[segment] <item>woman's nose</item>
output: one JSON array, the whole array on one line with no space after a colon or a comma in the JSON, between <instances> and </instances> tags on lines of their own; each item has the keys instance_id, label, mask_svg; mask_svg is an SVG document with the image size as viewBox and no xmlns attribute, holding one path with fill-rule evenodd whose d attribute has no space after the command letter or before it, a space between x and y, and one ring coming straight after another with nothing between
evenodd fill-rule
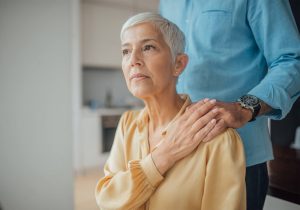
<instances>
[{"instance_id":1,"label":"woman's nose","mask_svg":"<svg viewBox=\"0 0 300 210\"><path fill-rule=\"evenodd\" d=\"M130 62L131 66L136 66L136 65L140 66L142 63L142 58L141 54L137 51L133 51L130 58Z\"/></svg>"}]
</instances>

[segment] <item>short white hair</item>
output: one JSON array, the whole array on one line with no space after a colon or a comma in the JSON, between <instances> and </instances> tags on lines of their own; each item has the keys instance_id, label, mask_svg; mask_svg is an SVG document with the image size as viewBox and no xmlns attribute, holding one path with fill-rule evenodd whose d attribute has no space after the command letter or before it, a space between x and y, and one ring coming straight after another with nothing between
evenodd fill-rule
<instances>
[{"instance_id":1,"label":"short white hair","mask_svg":"<svg viewBox=\"0 0 300 210\"><path fill-rule=\"evenodd\" d=\"M138 24L148 22L153 24L161 33L162 34L165 41L169 47L173 58L174 63L177 55L182 54L184 53L185 45L185 38L184 33L180 30L178 26L160 15L156 13L146 12L144 13L140 13L131 17L123 24L120 35L121 39L125 30L129 28Z\"/></svg>"}]
</instances>

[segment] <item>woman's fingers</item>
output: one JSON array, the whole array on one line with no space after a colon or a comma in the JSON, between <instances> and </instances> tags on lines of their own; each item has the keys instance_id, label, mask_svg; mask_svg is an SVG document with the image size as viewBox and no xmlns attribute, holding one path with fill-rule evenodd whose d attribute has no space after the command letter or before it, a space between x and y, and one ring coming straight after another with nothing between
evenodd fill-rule
<instances>
[{"instance_id":1,"label":"woman's fingers","mask_svg":"<svg viewBox=\"0 0 300 210\"><path fill-rule=\"evenodd\" d=\"M197 102L193 103L186 108L186 110L192 110L197 109L195 107L205 103L209 101L209 100L210 99L206 98L204 99L203 99Z\"/></svg>"},{"instance_id":2,"label":"woman's fingers","mask_svg":"<svg viewBox=\"0 0 300 210\"><path fill-rule=\"evenodd\" d=\"M215 107L216 101L215 99L209 100L207 98L196 103L191 107L183 114L183 118L186 122L187 126L189 126L193 124L199 119L210 111Z\"/></svg>"},{"instance_id":3,"label":"woman's fingers","mask_svg":"<svg viewBox=\"0 0 300 210\"><path fill-rule=\"evenodd\" d=\"M203 142L206 142L211 140L218 135L225 131L228 127L223 119L219 119L214 127L207 135L203 140Z\"/></svg>"},{"instance_id":4,"label":"woman's fingers","mask_svg":"<svg viewBox=\"0 0 300 210\"><path fill-rule=\"evenodd\" d=\"M194 135L193 140L198 145L209 133L214 128L216 124L216 120L214 119L213 118L210 122L205 125L206 126L202 128Z\"/></svg>"},{"instance_id":5,"label":"woman's fingers","mask_svg":"<svg viewBox=\"0 0 300 210\"><path fill-rule=\"evenodd\" d=\"M217 117L218 112L218 108L214 108L214 109L210 111L203 116L197 119L198 120L194 122L191 127L191 131L196 133L197 132L208 124L211 120L215 119L216 115Z\"/></svg>"}]
</instances>

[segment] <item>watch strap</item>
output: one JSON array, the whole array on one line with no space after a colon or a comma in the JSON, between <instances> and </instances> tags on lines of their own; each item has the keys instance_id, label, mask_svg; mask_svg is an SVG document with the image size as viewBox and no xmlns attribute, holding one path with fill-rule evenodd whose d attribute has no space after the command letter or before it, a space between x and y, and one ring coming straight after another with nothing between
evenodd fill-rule
<instances>
[{"instance_id":1,"label":"watch strap","mask_svg":"<svg viewBox=\"0 0 300 210\"><path fill-rule=\"evenodd\" d=\"M252 118L248 121L250 122L255 121L256 118L259 113L261 107L260 103L258 106L260 107L256 107L253 109L252 116Z\"/></svg>"},{"instance_id":2,"label":"watch strap","mask_svg":"<svg viewBox=\"0 0 300 210\"><path fill-rule=\"evenodd\" d=\"M254 121L259 113L261 106L260 99L255 96L251 95L245 95L241 97L236 101L238 101L242 108L249 109L252 113L252 118L248 121L250 122Z\"/></svg>"}]
</instances>

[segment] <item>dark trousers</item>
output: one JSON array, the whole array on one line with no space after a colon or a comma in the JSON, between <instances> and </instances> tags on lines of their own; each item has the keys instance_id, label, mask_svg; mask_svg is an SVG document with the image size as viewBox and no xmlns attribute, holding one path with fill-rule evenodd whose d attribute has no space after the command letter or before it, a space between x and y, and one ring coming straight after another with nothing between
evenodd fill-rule
<instances>
[{"instance_id":1,"label":"dark trousers","mask_svg":"<svg viewBox=\"0 0 300 210\"><path fill-rule=\"evenodd\" d=\"M246 168L246 181L247 201L247 210L263 210L263 208L266 196L268 190L269 180L268 174L267 165L266 163L263 163L251 166L250 166Z\"/></svg>"}]
</instances>

